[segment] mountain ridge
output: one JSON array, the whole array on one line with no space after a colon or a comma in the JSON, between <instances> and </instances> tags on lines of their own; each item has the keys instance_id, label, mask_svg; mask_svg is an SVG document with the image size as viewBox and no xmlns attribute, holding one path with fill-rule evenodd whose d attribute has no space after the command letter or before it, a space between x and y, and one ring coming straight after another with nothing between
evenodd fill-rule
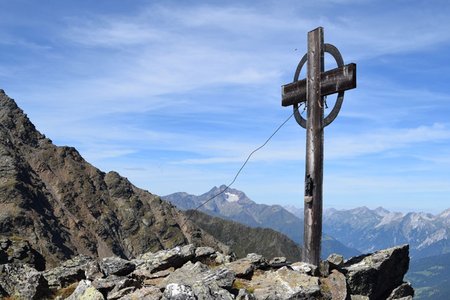
<instances>
[{"instance_id":1,"label":"mountain ridge","mask_svg":"<svg viewBox=\"0 0 450 300\"><path fill-rule=\"evenodd\" d=\"M180 209L185 210L200 208L199 210L212 216L237 222L252 227L257 227L270 228L284 234L298 244L301 244L303 239L303 220L293 214L280 205L273 205L259 204L247 197L245 193L236 189L228 188L224 184L219 187L215 186L207 192L197 196L182 192L174 193L166 196L162 196L162 199L169 201ZM359 255L359 251L347 247L331 236L325 234L323 238L322 255L325 259L330 254L336 252L340 253L347 257ZM229 201L231 197L234 201Z\"/></svg>"},{"instance_id":2,"label":"mountain ridge","mask_svg":"<svg viewBox=\"0 0 450 300\"><path fill-rule=\"evenodd\" d=\"M450 252L450 208L438 214L433 214L421 212L410 212L406 213L392 212L383 208L370 209L366 207L357 208L345 210L327 209L324 211L323 218L324 229L341 242L362 252L374 251L392 245L404 243L410 244L412 258L418 258L442 254Z\"/></svg>"},{"instance_id":3,"label":"mountain ridge","mask_svg":"<svg viewBox=\"0 0 450 300\"><path fill-rule=\"evenodd\" d=\"M116 172L102 172L84 160L75 148L64 146L54 146L52 141L39 132L15 102L0 89L0 181L0 235L29 241L33 248L44 256L47 264L51 266L67 258L80 254L101 257L115 255L126 258L130 258L147 251L155 251L189 243L219 247L225 250L225 246L197 227L172 205L163 201L157 196L136 187ZM182 229L180 224L185 224Z\"/></svg>"}]
</instances>

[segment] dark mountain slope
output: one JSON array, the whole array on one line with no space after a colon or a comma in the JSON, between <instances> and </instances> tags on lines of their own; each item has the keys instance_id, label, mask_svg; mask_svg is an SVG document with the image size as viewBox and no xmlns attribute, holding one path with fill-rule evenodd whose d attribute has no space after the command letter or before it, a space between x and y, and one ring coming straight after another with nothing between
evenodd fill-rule
<instances>
[{"instance_id":1,"label":"dark mountain slope","mask_svg":"<svg viewBox=\"0 0 450 300\"><path fill-rule=\"evenodd\" d=\"M230 250L234 252L238 258L244 257L249 253L257 253L269 258L280 256L284 256L291 261L300 261L301 255L301 248L286 236L274 230L266 228L254 228L235 222L208 215L198 211L189 210L185 213L192 218L194 223L209 233L215 236L215 238L230 247Z\"/></svg>"},{"instance_id":2,"label":"dark mountain slope","mask_svg":"<svg viewBox=\"0 0 450 300\"><path fill-rule=\"evenodd\" d=\"M200 245L217 245L213 238L189 223L182 230L179 225L184 223L185 216L168 203L148 192L135 187L125 178L114 172L104 173L86 162L74 148L56 146L36 129L16 103L0 89L0 236L14 237L28 240L46 259L49 266L79 253L102 257L116 255L129 258L146 251L170 248L190 242Z\"/></svg>"},{"instance_id":3,"label":"dark mountain slope","mask_svg":"<svg viewBox=\"0 0 450 300\"><path fill-rule=\"evenodd\" d=\"M296 242L301 242L303 233L303 222L285 209L278 205L273 205L257 204L246 196L244 192L230 188L227 191L221 194L200 208L200 210L210 215L238 222L253 227L262 227L271 228L287 235ZM162 197L183 210L193 209L226 189L225 185L213 188L206 193L196 196L181 192Z\"/></svg>"},{"instance_id":4,"label":"dark mountain slope","mask_svg":"<svg viewBox=\"0 0 450 300\"><path fill-rule=\"evenodd\" d=\"M208 192L198 196L192 195L182 192L172 194L163 197L163 199L169 201L179 208L184 210L193 209L220 193L222 193L199 208L201 211L213 216L241 223L253 227L270 228L284 234L296 243L301 244L303 241L303 220L297 217L286 209L279 205L268 205L256 203L250 199L241 191L230 188L223 192L227 188L223 184L222 186L213 188ZM322 255L325 259L330 253L339 253L347 257L355 256L361 253L356 250L345 246L341 242L326 234L323 235Z\"/></svg>"},{"instance_id":5,"label":"dark mountain slope","mask_svg":"<svg viewBox=\"0 0 450 300\"><path fill-rule=\"evenodd\" d=\"M415 299L436 299L440 300L449 299L450 291L450 279L449 275L450 269L450 253L441 255L428 257L411 261L410 268L407 274L407 280L411 281L416 291L416 295Z\"/></svg>"}]
</instances>

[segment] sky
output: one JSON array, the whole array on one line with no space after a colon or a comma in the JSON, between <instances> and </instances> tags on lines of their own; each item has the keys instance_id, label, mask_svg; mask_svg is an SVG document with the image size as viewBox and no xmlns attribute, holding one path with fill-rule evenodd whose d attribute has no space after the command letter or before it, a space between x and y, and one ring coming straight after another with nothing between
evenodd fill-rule
<instances>
[{"instance_id":1,"label":"sky","mask_svg":"<svg viewBox=\"0 0 450 300\"><path fill-rule=\"evenodd\" d=\"M393 0L220 1L43 0L0 0L0 86L27 114L36 127L57 145L74 146L86 160L103 171L117 171L139 187L161 196L180 191L198 195L231 181L249 154L263 143L292 113L292 107L281 107L281 86L292 81L297 64L306 51L307 33L322 25L326 42L335 45L340 51L346 63L357 63L357 88L346 92L342 108L336 120L325 129L324 208L346 209L362 206L373 208L381 206L394 211L421 211L437 213L450 206L450 1ZM305 173L305 131L291 118L264 148L254 154L233 185L258 203L303 206L303 185ZM336 67L332 57L325 55L326 69ZM336 95L330 95L326 100L331 110Z\"/></svg>"}]
</instances>

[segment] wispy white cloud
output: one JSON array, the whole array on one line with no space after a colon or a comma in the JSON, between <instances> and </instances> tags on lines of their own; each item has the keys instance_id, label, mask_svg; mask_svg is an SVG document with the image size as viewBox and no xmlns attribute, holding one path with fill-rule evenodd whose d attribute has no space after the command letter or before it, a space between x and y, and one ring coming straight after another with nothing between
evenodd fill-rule
<instances>
[{"instance_id":1,"label":"wispy white cloud","mask_svg":"<svg viewBox=\"0 0 450 300\"><path fill-rule=\"evenodd\" d=\"M332 137L328 142L329 156L330 159L350 158L371 154L379 154L388 151L409 147L413 147L418 144L425 143L431 143L445 141L450 144L450 128L444 124L434 124L430 126L421 126L414 128L391 128L372 131L358 134L340 135L336 137Z\"/></svg>"},{"instance_id":2,"label":"wispy white cloud","mask_svg":"<svg viewBox=\"0 0 450 300\"><path fill-rule=\"evenodd\" d=\"M439 162L445 161L445 151L432 151L450 144L449 126L446 119L450 100L445 85L438 91L425 84L416 86L402 78L412 76L410 70L394 69L401 75L374 68L374 62L387 60L393 55L410 56L426 65L433 59L433 49L444 55L450 41L450 34L447 29L449 6L442 3L441 7L425 9L416 3L407 6L387 1L381 5L371 1L337 0L330 1L265 1L263 5L237 2L174 4L162 2L152 2L124 12L104 13L93 8L87 13L60 17L50 37L44 39L43 48L33 48L35 31L17 35L16 46L27 54L27 63L19 64L12 59L0 69L1 76L9 81L20 77L23 82L13 82L17 99L41 130L58 143L69 143L77 147L89 161L107 169L117 169L137 181L139 186L165 186L164 191L170 189L192 189L202 192L214 184L221 184L270 133L273 127L285 118L283 113L292 111L279 107L280 86L290 80L298 60L306 50L306 32L318 26L325 26L325 40L336 45L346 60L358 63L358 90L348 92L338 120L327 128L325 142L326 162L355 162L368 170L377 163L384 163L376 158L389 155L401 159L406 153L421 163L425 160L424 151L439 153L430 160L430 166L439 170ZM275 170L298 164L294 173L303 173L304 133L295 123L286 126L262 151L255 153L249 172L255 179L241 179L251 190L262 184L269 191L272 182L284 190L293 173L281 174ZM384 182L374 179L374 185L365 185L369 190ZM159 124L169 119L178 121ZM267 171L267 166L278 166ZM135 122L142 114L146 117ZM412 170L418 165L407 166Z\"/></svg>"}]
</instances>

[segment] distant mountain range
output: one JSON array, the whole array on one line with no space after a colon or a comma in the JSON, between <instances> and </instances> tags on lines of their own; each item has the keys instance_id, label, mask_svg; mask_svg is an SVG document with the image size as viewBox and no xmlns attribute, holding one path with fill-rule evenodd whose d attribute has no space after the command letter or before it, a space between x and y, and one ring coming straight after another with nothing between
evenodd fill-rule
<instances>
[{"instance_id":1,"label":"distant mountain range","mask_svg":"<svg viewBox=\"0 0 450 300\"><path fill-rule=\"evenodd\" d=\"M436 215L420 212L401 213L399 212L391 212L381 207L372 210L366 207L359 207L353 209L345 210L325 209L323 216L323 225L324 231L331 235L344 244L349 247L354 248L364 253L389 247L400 244L408 243L410 246L411 257L415 259L442 254L450 252L450 208ZM303 210L292 206L284 207L297 216L303 217Z\"/></svg>"},{"instance_id":2,"label":"distant mountain range","mask_svg":"<svg viewBox=\"0 0 450 300\"><path fill-rule=\"evenodd\" d=\"M411 212L407 213L391 212L383 208L370 209L365 206L353 209L346 210L326 209L323 215L323 222L324 236L322 240L322 258L331 253L343 253L347 257L355 255L358 251L365 253L406 243L410 245L411 266L407 277L413 284L417 291L415 299L449 299L450 291L450 283L448 276L450 269L450 208L437 215ZM303 229L303 210L292 206L282 207L278 205L270 205L258 204L251 200L241 191L234 189L230 189L203 205L200 210L214 216L234 221L254 227L263 227L272 228L286 234L296 242L301 244ZM197 196L184 193L177 193L162 197L182 209L194 209L224 190L226 186L215 187L205 194ZM201 217L198 226L205 226L204 221ZM217 227L211 231L218 231Z\"/></svg>"},{"instance_id":3,"label":"distant mountain range","mask_svg":"<svg viewBox=\"0 0 450 300\"><path fill-rule=\"evenodd\" d=\"M213 216L218 217L237 222L253 227L271 228L286 235L300 245L303 240L303 220L299 218L280 205L273 205L257 204L246 196L244 192L230 188L223 192L227 187L223 185L219 187L213 187L210 191L198 196L189 194L184 192L180 192L161 197L183 210L187 210L194 209L205 203L199 210ZM325 257L332 253L340 253L346 257L350 257L361 253L357 250L347 247L329 235L324 235L322 247L322 256ZM221 194L214 198L212 197Z\"/></svg>"},{"instance_id":4,"label":"distant mountain range","mask_svg":"<svg viewBox=\"0 0 450 300\"><path fill-rule=\"evenodd\" d=\"M391 246L406 243L410 245L410 254L413 259L442 254L450 252L450 209L436 215L425 213L419 213L411 212L406 214L395 212L391 212L381 207L376 209L371 210L366 207L360 207L355 209L345 210L339 210L331 209L325 210L323 218L324 230L341 242L348 246L365 253Z\"/></svg>"}]
</instances>

